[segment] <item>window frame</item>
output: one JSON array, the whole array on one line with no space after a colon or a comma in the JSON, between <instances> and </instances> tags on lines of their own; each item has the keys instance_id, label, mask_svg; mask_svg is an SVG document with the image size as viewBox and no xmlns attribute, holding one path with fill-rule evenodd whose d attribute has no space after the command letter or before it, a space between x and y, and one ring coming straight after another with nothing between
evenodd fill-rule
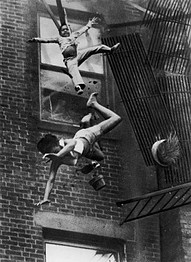
<instances>
[{"instance_id":1,"label":"window frame","mask_svg":"<svg viewBox=\"0 0 191 262\"><path fill-rule=\"evenodd\" d=\"M38 61L39 83L39 120L38 127L41 129L48 129L54 131L61 131L62 133L62 130L69 132L71 131L72 133L76 131L79 127L79 125L74 123L60 122L43 119L41 117L42 108L41 97L41 92L40 79L41 69L44 70L49 70L58 72L62 72L62 67L51 65L41 63L41 45L39 45L38 48ZM89 72L81 70L80 71L82 77L88 77L96 80L97 78L101 83L101 92L100 96L101 100L101 103L105 103L107 99L106 97L107 93L106 86L106 76L107 72L106 59L103 54L102 60L103 58L103 74L101 73ZM68 18L71 23L79 23L83 26L89 19L91 17L97 16L97 14L76 10L67 9ZM46 17L51 19L45 8L41 5L43 4L38 4L37 7L37 32L39 36L40 34L40 17ZM56 6L54 6L50 5L50 7L56 17L58 17L57 13L57 9ZM102 33L102 28L101 31Z\"/></svg>"},{"instance_id":2,"label":"window frame","mask_svg":"<svg viewBox=\"0 0 191 262\"><path fill-rule=\"evenodd\" d=\"M76 232L61 230L57 229L43 228L44 249L45 259L46 257L46 244L51 244L78 247L90 249L104 250L110 252L117 253L118 262L126 262L126 257L125 253L126 249L126 244L124 240L118 239L102 236L92 235L84 233L80 233Z\"/></svg>"}]
</instances>

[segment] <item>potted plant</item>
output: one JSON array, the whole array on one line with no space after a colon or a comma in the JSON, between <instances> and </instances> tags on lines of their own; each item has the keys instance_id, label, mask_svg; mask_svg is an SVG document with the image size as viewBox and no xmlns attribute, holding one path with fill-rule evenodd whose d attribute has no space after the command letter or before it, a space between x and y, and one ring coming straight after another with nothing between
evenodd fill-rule
<instances>
[{"instance_id":1,"label":"potted plant","mask_svg":"<svg viewBox=\"0 0 191 262\"><path fill-rule=\"evenodd\" d=\"M151 152L156 163L164 167L171 166L169 165L175 164L180 155L180 147L178 138L175 133L173 136L172 132L168 137L169 138L157 140L152 146Z\"/></svg>"}]
</instances>

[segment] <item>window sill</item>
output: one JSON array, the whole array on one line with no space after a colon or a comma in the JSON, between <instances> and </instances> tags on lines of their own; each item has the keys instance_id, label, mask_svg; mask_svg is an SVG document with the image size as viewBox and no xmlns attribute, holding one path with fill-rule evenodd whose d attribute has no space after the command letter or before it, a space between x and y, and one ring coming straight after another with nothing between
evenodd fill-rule
<instances>
[{"instance_id":1,"label":"window sill","mask_svg":"<svg viewBox=\"0 0 191 262\"><path fill-rule=\"evenodd\" d=\"M79 125L75 125L64 123L56 123L45 121L39 120L38 124L37 122L37 128L40 130L48 132L46 133L51 132L63 133L70 134L73 138L73 136L80 128L80 126ZM111 133L106 134L100 139L103 140L110 140L117 141L121 139L117 136L118 135L112 133L112 130Z\"/></svg>"},{"instance_id":2,"label":"window sill","mask_svg":"<svg viewBox=\"0 0 191 262\"><path fill-rule=\"evenodd\" d=\"M40 130L44 130L50 132L48 131L63 133L68 133L73 135L74 133L78 131L80 127L79 125L75 125L64 123L54 123L52 122L39 120L38 124L37 125L38 129Z\"/></svg>"}]
</instances>

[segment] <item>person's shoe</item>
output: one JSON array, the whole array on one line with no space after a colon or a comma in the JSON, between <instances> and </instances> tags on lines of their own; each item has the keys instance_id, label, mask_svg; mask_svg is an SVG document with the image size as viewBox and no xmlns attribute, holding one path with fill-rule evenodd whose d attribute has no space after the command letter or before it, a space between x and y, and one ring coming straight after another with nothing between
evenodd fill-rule
<instances>
[{"instance_id":1,"label":"person's shoe","mask_svg":"<svg viewBox=\"0 0 191 262\"><path fill-rule=\"evenodd\" d=\"M75 86L75 90L79 96L80 95L83 94L83 89L80 85L76 85L78 86Z\"/></svg>"},{"instance_id":2,"label":"person's shoe","mask_svg":"<svg viewBox=\"0 0 191 262\"><path fill-rule=\"evenodd\" d=\"M87 107L91 107L94 102L97 102L97 98L96 98L98 94L98 92L95 92L91 94L87 102Z\"/></svg>"},{"instance_id":3,"label":"person's shoe","mask_svg":"<svg viewBox=\"0 0 191 262\"><path fill-rule=\"evenodd\" d=\"M100 164L96 161L94 162L92 162L92 163L85 166L81 169L80 170L83 174L87 174L91 172L91 171L100 167Z\"/></svg>"},{"instance_id":4,"label":"person's shoe","mask_svg":"<svg viewBox=\"0 0 191 262\"><path fill-rule=\"evenodd\" d=\"M115 44L115 45L111 47L111 54L115 52L120 46L120 43L119 43Z\"/></svg>"},{"instance_id":5,"label":"person's shoe","mask_svg":"<svg viewBox=\"0 0 191 262\"><path fill-rule=\"evenodd\" d=\"M95 169L99 168L101 166L100 163L99 163L96 161L92 161L92 164L94 168Z\"/></svg>"}]
</instances>

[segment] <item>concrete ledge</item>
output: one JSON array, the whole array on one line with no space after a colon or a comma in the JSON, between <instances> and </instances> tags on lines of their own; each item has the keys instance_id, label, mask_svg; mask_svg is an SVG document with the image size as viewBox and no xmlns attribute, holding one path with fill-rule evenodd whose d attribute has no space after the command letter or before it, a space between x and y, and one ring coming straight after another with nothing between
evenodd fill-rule
<instances>
[{"instance_id":1,"label":"concrete ledge","mask_svg":"<svg viewBox=\"0 0 191 262\"><path fill-rule=\"evenodd\" d=\"M96 235L100 236L107 237L115 238L127 241L127 239L131 241L135 239L134 228L132 225L130 226L126 224L122 226L119 226L116 222L103 220L94 218L86 217L79 217L71 215L53 213L51 212L44 212L40 211L35 214L34 215L34 220L36 224L45 228L57 229L62 230L75 232L80 233Z\"/></svg>"}]
</instances>

